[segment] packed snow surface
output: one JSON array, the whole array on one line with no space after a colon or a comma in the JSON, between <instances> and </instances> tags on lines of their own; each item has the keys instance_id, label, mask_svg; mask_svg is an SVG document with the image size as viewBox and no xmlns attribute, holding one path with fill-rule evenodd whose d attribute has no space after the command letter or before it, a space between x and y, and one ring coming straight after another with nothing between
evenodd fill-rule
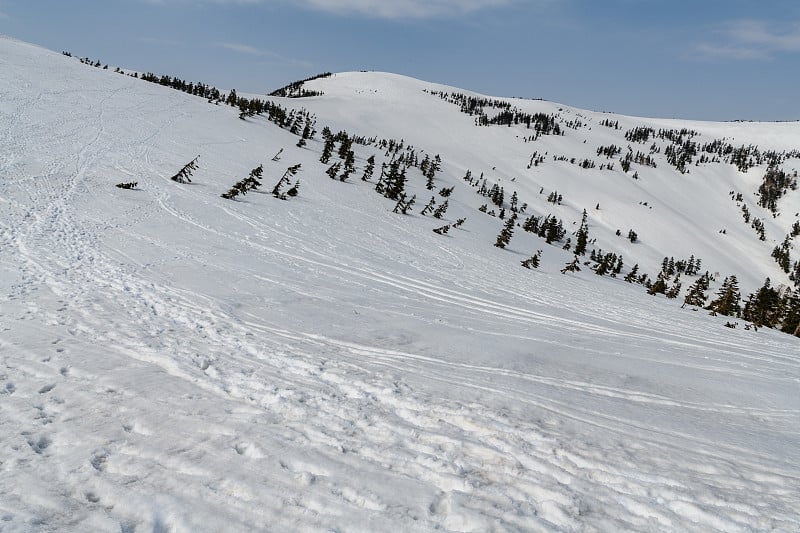
<instances>
[{"instance_id":1,"label":"packed snow surface","mask_svg":"<svg viewBox=\"0 0 800 533\"><path fill-rule=\"evenodd\" d=\"M357 177L344 184L324 175L319 137L298 149L297 137L259 118L240 121L236 110L0 37L0 531L431 531L800 531L800 360L798 338L765 329L725 328L724 319L646 294L640 287L590 273L560 274L570 254L527 235L517 235L505 251L491 246L502 222L474 210L483 200L460 181L465 170L496 172L508 187L513 176L532 204L546 180L557 181L576 209L602 201L604 217L620 217L598 183L579 187L570 168L522 176L529 153L509 148L514 129L478 128L455 107L421 90L437 86L384 74L345 74L317 82L326 96L281 105L304 105L333 130L400 139L443 157L439 185L458 184L445 220L393 214L393 205ZM701 255L710 266L757 283L777 268L768 261L740 263L726 254L738 241L748 254L758 245L727 196L733 179L747 179L728 169L706 173L702 198L650 179L647 199L664 194L652 220L629 208L643 241L640 261L656 264L664 254ZM797 124L697 124L702 130L788 149L800 136ZM288 166L302 163L300 196L283 202L267 193ZM233 202L219 194L263 163L265 189ZM690 212L716 223L729 217L727 241L679 231L691 227ZM199 167L189 185L168 178L199 154ZM598 239L612 244L617 222L592 219ZM468 219L464 227L441 237L430 230L461 215ZM795 211L766 223L778 239ZM545 250L538 271L519 267L538 248ZM381 151L357 146L360 169L366 157ZM129 180L139 184L130 192L113 186ZM685 193L689 205L675 202L676 189ZM614 117L634 126L646 119ZM555 103L531 102L525 105L559 108ZM669 216L678 233L661 226Z\"/></svg>"}]
</instances>

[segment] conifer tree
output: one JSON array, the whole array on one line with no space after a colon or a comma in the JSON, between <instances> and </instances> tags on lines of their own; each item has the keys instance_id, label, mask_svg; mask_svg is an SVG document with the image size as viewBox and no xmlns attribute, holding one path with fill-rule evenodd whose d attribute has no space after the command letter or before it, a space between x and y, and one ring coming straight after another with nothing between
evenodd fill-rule
<instances>
[{"instance_id":1,"label":"conifer tree","mask_svg":"<svg viewBox=\"0 0 800 533\"><path fill-rule=\"evenodd\" d=\"M416 197L415 195L411 197L411 199L406 200L406 195L407 194L403 193L397 202L393 211L395 213L407 214L409 210L413 205L415 203Z\"/></svg>"},{"instance_id":2,"label":"conifer tree","mask_svg":"<svg viewBox=\"0 0 800 533\"><path fill-rule=\"evenodd\" d=\"M771 281L767 277L764 284L756 293L750 295L745 304L742 314L742 318L751 322L758 326L764 326L773 328L780 323L784 313L784 302L779 291L771 287Z\"/></svg>"},{"instance_id":3,"label":"conifer tree","mask_svg":"<svg viewBox=\"0 0 800 533\"><path fill-rule=\"evenodd\" d=\"M521 261L522 266L529 269L537 269L540 264L540 261L542 250L538 250L535 254L529 258L525 260Z\"/></svg>"},{"instance_id":4,"label":"conifer tree","mask_svg":"<svg viewBox=\"0 0 800 533\"><path fill-rule=\"evenodd\" d=\"M333 136L326 136L325 140L322 153L320 158L320 162L324 164L328 163L333 152L335 142Z\"/></svg>"},{"instance_id":5,"label":"conifer tree","mask_svg":"<svg viewBox=\"0 0 800 533\"><path fill-rule=\"evenodd\" d=\"M638 263L633 266L633 267L631 271L624 277L624 281L628 282L629 283L633 283L637 281L637 278L639 267Z\"/></svg>"},{"instance_id":6,"label":"conifer tree","mask_svg":"<svg viewBox=\"0 0 800 533\"><path fill-rule=\"evenodd\" d=\"M603 276L609 272L608 257L601 257L594 270L596 275Z\"/></svg>"},{"instance_id":7,"label":"conifer tree","mask_svg":"<svg viewBox=\"0 0 800 533\"><path fill-rule=\"evenodd\" d=\"M362 177L362 181L369 181L373 174L375 165L375 156L371 155L367 160L367 165L364 170Z\"/></svg>"},{"instance_id":8,"label":"conifer tree","mask_svg":"<svg viewBox=\"0 0 800 533\"><path fill-rule=\"evenodd\" d=\"M437 219L441 219L444 215L447 210L449 204L449 200L446 199L444 203L440 204L433 213L433 217Z\"/></svg>"},{"instance_id":9,"label":"conifer tree","mask_svg":"<svg viewBox=\"0 0 800 533\"><path fill-rule=\"evenodd\" d=\"M333 164L326 170L326 174L332 179L336 179L336 177L341 167L341 162L337 162Z\"/></svg>"},{"instance_id":10,"label":"conifer tree","mask_svg":"<svg viewBox=\"0 0 800 533\"><path fill-rule=\"evenodd\" d=\"M450 186L452 187L446 188L444 187L440 189L438 193L441 197L446 198L448 198L452 193L454 189L454 186Z\"/></svg>"},{"instance_id":11,"label":"conifer tree","mask_svg":"<svg viewBox=\"0 0 800 533\"><path fill-rule=\"evenodd\" d=\"M509 244L514 232L514 226L516 222L517 216L515 212L506 222L503 228L497 237L495 244L495 246L501 248L505 248Z\"/></svg>"},{"instance_id":12,"label":"conifer tree","mask_svg":"<svg viewBox=\"0 0 800 533\"><path fill-rule=\"evenodd\" d=\"M197 157L185 165L180 171L170 178L173 181L183 184L187 183L191 183L191 176L193 172L197 167L197 162L199 158L199 154Z\"/></svg>"},{"instance_id":13,"label":"conifer tree","mask_svg":"<svg viewBox=\"0 0 800 533\"><path fill-rule=\"evenodd\" d=\"M287 168L287 169L281 178L276 184L271 192L274 197L284 200L288 199L287 196L296 196L299 188L299 179L289 191L283 192L282 188L289 185L291 177L297 174L301 167L301 164L297 164ZM289 194L292 190L295 194Z\"/></svg>"},{"instance_id":14,"label":"conifer tree","mask_svg":"<svg viewBox=\"0 0 800 533\"><path fill-rule=\"evenodd\" d=\"M781 331L788 334L800 337L800 293L793 292L789 289L784 296L784 306L786 310L781 326Z\"/></svg>"},{"instance_id":15,"label":"conifer tree","mask_svg":"<svg viewBox=\"0 0 800 533\"><path fill-rule=\"evenodd\" d=\"M735 274L725 278L717 294L717 298L712 301L706 308L714 314L720 314L728 316L738 316L741 310L740 303L741 297L738 286L738 281Z\"/></svg>"},{"instance_id":16,"label":"conifer tree","mask_svg":"<svg viewBox=\"0 0 800 533\"><path fill-rule=\"evenodd\" d=\"M673 299L677 298L680 294L681 287L680 274L676 274L672 286L668 288L665 292L665 296L669 299Z\"/></svg>"},{"instance_id":17,"label":"conifer tree","mask_svg":"<svg viewBox=\"0 0 800 533\"><path fill-rule=\"evenodd\" d=\"M432 196L430 200L423 209L420 213L420 214L424 216L431 212L435 206L436 202L435 196Z\"/></svg>"},{"instance_id":18,"label":"conifer tree","mask_svg":"<svg viewBox=\"0 0 800 533\"><path fill-rule=\"evenodd\" d=\"M658 274L656 281L650 286L647 292L651 295L660 294L664 294L668 288L666 283L667 275L663 270Z\"/></svg>"},{"instance_id":19,"label":"conifer tree","mask_svg":"<svg viewBox=\"0 0 800 533\"><path fill-rule=\"evenodd\" d=\"M575 255L585 255L587 245L588 241L588 232L587 219L588 215L585 209L583 210L582 221L580 227L576 234Z\"/></svg>"},{"instance_id":20,"label":"conifer tree","mask_svg":"<svg viewBox=\"0 0 800 533\"><path fill-rule=\"evenodd\" d=\"M405 190L406 178L406 167L399 159L395 159L389 164L385 179L385 185L383 188L383 192L384 196L390 199L395 200L399 199Z\"/></svg>"},{"instance_id":21,"label":"conifer tree","mask_svg":"<svg viewBox=\"0 0 800 533\"><path fill-rule=\"evenodd\" d=\"M577 272L581 270L579 263L579 259L577 255L573 257L573 261L569 263L562 269L559 271L563 274L566 274L566 272Z\"/></svg>"},{"instance_id":22,"label":"conifer tree","mask_svg":"<svg viewBox=\"0 0 800 533\"><path fill-rule=\"evenodd\" d=\"M692 284L686 293L682 307L687 305L697 307L702 307L706 304L707 297L705 293L708 289L709 285L709 280L706 275L702 275Z\"/></svg>"}]
</instances>

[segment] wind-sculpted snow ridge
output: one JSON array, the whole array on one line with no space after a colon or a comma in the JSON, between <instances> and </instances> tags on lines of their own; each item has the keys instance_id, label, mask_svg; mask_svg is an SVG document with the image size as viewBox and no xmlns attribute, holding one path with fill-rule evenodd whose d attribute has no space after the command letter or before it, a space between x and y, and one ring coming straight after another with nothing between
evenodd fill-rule
<instances>
[{"instance_id":1,"label":"wind-sculpted snow ridge","mask_svg":"<svg viewBox=\"0 0 800 533\"><path fill-rule=\"evenodd\" d=\"M259 118L239 120L237 111L7 39L0 39L0 449L0 531L797 531L800 527L800 363L797 339L774 331L724 328L725 318L683 308L620 281L587 273L559 274L571 254L520 231L504 251L491 246L501 224L476 210L477 195L460 181L467 165L477 173L480 156L468 150L471 135L499 136L498 130L467 129L458 142L436 141L436 131L405 139L444 158L436 187L456 185L445 220L393 214L392 203L356 177L345 183L326 177L319 137L298 149L296 136ZM330 128L349 128L363 110L364 133L396 138L402 132L372 116L354 97L347 120L325 114L349 101L336 92L334 75L320 97L302 100ZM255 190L235 202L219 195L262 163L266 192L291 165L302 164L300 194L285 202ZM191 183L177 184L169 177L199 154ZM545 248L540 268L531 272L518 264L538 247ZM442 237L430 230L464 215L468 223ZM448 103L420 92L430 114ZM376 152L371 146L357 146L358 167ZM417 191L424 190L424 177L409 173ZM137 182L131 191L114 187L118 182Z\"/></svg>"}]
</instances>

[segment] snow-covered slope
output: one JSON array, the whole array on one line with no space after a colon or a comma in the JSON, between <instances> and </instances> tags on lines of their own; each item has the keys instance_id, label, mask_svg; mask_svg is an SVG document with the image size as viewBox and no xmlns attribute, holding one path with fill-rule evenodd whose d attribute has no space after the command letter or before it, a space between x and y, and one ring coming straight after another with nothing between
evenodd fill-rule
<instances>
[{"instance_id":1,"label":"snow-covered slope","mask_svg":"<svg viewBox=\"0 0 800 533\"><path fill-rule=\"evenodd\" d=\"M436 186L456 186L445 220L393 214L394 203L374 193L374 182L329 180L319 159L320 139L297 149L297 137L260 118L239 120L236 110L0 37L0 531L796 531L800 526L800 364L797 338L770 330L727 329L723 317L708 317L609 277L557 272L572 255L519 230L505 251L491 246L502 222L474 210L485 201L460 180L467 168L519 186L520 198L543 210L539 186L558 188L567 204L553 210L565 219L600 201L602 210L590 214L597 245L660 263L659 254L698 254L721 271L759 278L774 271L767 260L743 262L756 247L729 197L704 174L699 193L659 182L661 174L642 172L639 197L615 182L624 178L551 163L528 173L514 128L478 128L453 105L420 90L432 85L386 75L350 74L313 82L326 96L299 101L333 129L404 140L444 159ZM266 191L296 163L302 163L300 195L285 202L256 191L234 202L219 195L262 163ZM796 125L696 125L699 131L764 141L796 134ZM541 139L523 148L556 153L585 149L579 133ZM732 205L726 241L692 226L689 217L729 217L721 201ZM625 248L612 231L623 223L641 233L641 249ZM199 154L199 166L188 185L168 178ZM721 169L716 177L735 187L756 176ZM468 223L443 237L430 230L465 215ZM538 248L545 248L538 271L518 266ZM770 236L785 230L787 213L767 222ZM358 167L376 150L357 145ZM655 206L635 219L639 198ZM423 192L424 177L410 173L414 189ZM136 190L115 189L114 184L138 181ZM542 102L524 102L533 109L562 107ZM684 179L701 181L694 168Z\"/></svg>"},{"instance_id":2,"label":"snow-covered slope","mask_svg":"<svg viewBox=\"0 0 800 533\"><path fill-rule=\"evenodd\" d=\"M469 170L503 186L508 194L515 190L539 214L554 214L569 224L579 223L583 208L589 213L590 231L599 248L620 252L629 264L637 262L649 272L656 272L664 256L703 258L705 269L725 275L736 274L749 291L756 289L768 275L774 282L792 285L769 255L800 219L800 191L791 191L779 201L780 216L758 206L757 192L767 167L766 162L744 173L729 163L690 165L684 175L667 163L663 149L671 143L653 138L643 143L626 141L625 131L638 127L669 130L690 129L700 134L692 138L699 146L720 139L736 147L754 145L762 150L791 151L800 149L800 123L714 123L641 118L586 111L546 101L503 99L526 114L542 113L559 117L564 136L544 135L534 142L525 141L533 132L522 125L510 127L474 127L475 117L459 112L459 107L429 94L433 92L459 93L480 98L492 98L451 87L428 83L389 73L340 73L307 83L306 88L324 92L325 97L305 99L301 103L319 116L322 123L334 124L354 134L401 138L429 152L440 154L452 173ZM653 155L657 168L634 164L624 173L618 160L630 149L649 155L654 142L662 152ZM765 223L767 237L764 242L742 217L741 204ZM567 161L553 161L553 156L595 161L596 169L584 169ZM622 148L622 153L610 159L596 153L599 147L612 145ZM791 157L781 165L788 173L800 169L800 160ZM565 198L560 206L547 203L546 198L554 190ZM547 154L542 164L528 169L533 153ZM638 234L639 242L634 245L624 242L630 228ZM614 171L598 169L602 163L615 163ZM730 192L743 193L742 202L732 200ZM600 125L603 121L616 122L619 130ZM474 204L486 203L486 198L474 197ZM571 122L582 124L574 128L564 127ZM635 171L640 179L630 179Z\"/></svg>"}]
</instances>

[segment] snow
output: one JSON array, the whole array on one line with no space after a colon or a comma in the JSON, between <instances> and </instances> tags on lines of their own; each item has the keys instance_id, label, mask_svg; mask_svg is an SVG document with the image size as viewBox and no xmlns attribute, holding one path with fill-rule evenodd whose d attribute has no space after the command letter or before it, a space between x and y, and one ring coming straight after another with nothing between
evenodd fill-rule
<instances>
[{"instance_id":1,"label":"snow","mask_svg":"<svg viewBox=\"0 0 800 533\"><path fill-rule=\"evenodd\" d=\"M467 168L503 179L539 212L550 206L537 196L540 185L559 189L569 204L552 210L571 222L599 201L604 208L590 214L598 246L636 258L652 272L664 255L701 255L710 268L739 275L751 286L778 272L756 238L727 194L733 186L752 196L759 175L713 165L683 177L662 165L637 183L621 175L592 172L552 162L525 174L532 150L580 155L621 136L602 127L523 145L512 128L478 128L454 106L421 91L434 85L382 73L341 74L311 83L326 95L282 104L304 106L333 129L404 140L444 159L437 186L456 185L445 223L466 215L467 224L443 237L430 231L444 221L390 213L394 205L356 177L347 184L328 179L319 161L320 141L296 149L296 137L258 118L240 121L236 110L70 59L8 38L0 38L0 522L0 531L797 531L800 527L800 362L797 339L774 331L724 328L725 317L710 317L605 276L558 273L570 254L518 231L505 251L491 246L502 223L474 209L485 201L460 180ZM300 196L285 202L255 191L235 202L218 196L260 163L265 167L264 190L295 163L302 163ZM705 134L792 146L800 125L693 124ZM782 199L783 218L764 217L771 238L783 240L797 196ZM167 178L200 154L192 184L178 185ZM612 235L624 221L643 237L640 247ZM531 272L518 264L541 248L543 267ZM523 102L532 109L568 109L549 102ZM423 203L424 179L416 173L411 179ZM359 167L366 157L381 151L358 146ZM124 192L113 184L137 180L138 189ZM631 125L656 121L619 117ZM658 206L646 212L633 198Z\"/></svg>"}]
</instances>

